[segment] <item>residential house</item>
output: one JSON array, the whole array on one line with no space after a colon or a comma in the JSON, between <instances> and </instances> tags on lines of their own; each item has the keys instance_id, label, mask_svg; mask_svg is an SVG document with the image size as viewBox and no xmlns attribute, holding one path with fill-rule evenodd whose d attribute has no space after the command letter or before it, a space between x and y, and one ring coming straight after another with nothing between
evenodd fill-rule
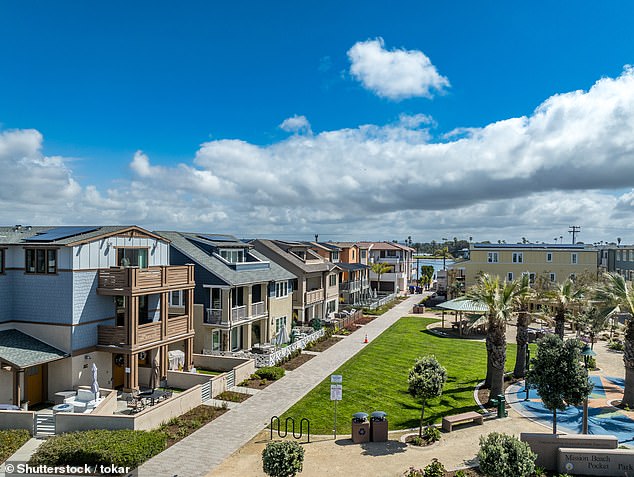
<instances>
[{"instance_id":1,"label":"residential house","mask_svg":"<svg viewBox=\"0 0 634 477\"><path fill-rule=\"evenodd\" d=\"M615 272L621 275L630 281L634 280L634 245L614 245L599 249L599 266L600 272Z\"/></svg>"},{"instance_id":2,"label":"residential house","mask_svg":"<svg viewBox=\"0 0 634 477\"><path fill-rule=\"evenodd\" d=\"M169 264L168 241L144 229L134 226L52 227L0 227L0 403L18 403L25 401L35 404L53 399L55 393L92 383L91 364L97 364L99 385L108 388L138 389L141 384L148 384L154 359L159 363L160 377L167 374L169 351L180 352L182 368L187 369L191 366L194 333L192 315L193 266L173 266ZM178 307L170 307L168 296L176 290L184 297Z\"/></svg>"},{"instance_id":3,"label":"residential house","mask_svg":"<svg viewBox=\"0 0 634 477\"><path fill-rule=\"evenodd\" d=\"M241 241L231 235L186 233L176 232L156 232L162 237L170 241L170 261L175 264L193 263L196 286L194 293L194 324L196 333L194 347L197 352L222 352L246 350L257 344L269 343L284 327L289 337L292 323L292 298L294 275L255 250L253 245Z\"/></svg>"},{"instance_id":4,"label":"residential house","mask_svg":"<svg viewBox=\"0 0 634 477\"><path fill-rule=\"evenodd\" d=\"M351 242L329 242L326 244L339 248L339 253L337 266L340 268L339 281L340 301L345 304L356 305L360 305L364 302L370 299L370 268L367 264L367 249L359 244Z\"/></svg>"},{"instance_id":5,"label":"residential house","mask_svg":"<svg viewBox=\"0 0 634 477\"><path fill-rule=\"evenodd\" d=\"M527 274L533 282L539 277L551 283L560 283L569 278L588 274L596 279L598 254L595 248L581 244L496 244L479 243L470 245L470 259L456 264L451 268L463 276L466 288L475 284L479 275L485 273L498 276L502 279L510 281Z\"/></svg>"},{"instance_id":6,"label":"residential house","mask_svg":"<svg viewBox=\"0 0 634 477\"><path fill-rule=\"evenodd\" d=\"M257 251L287 270L297 277L293 287L293 319L300 323L307 324L314 319L323 320L338 311L339 284L338 279L339 270L336 265L314 251L308 243L258 239L251 242Z\"/></svg>"},{"instance_id":7,"label":"residential house","mask_svg":"<svg viewBox=\"0 0 634 477\"><path fill-rule=\"evenodd\" d=\"M368 253L370 266L375 263L383 263L387 264L391 267L386 273L382 273L380 276L376 273L370 270L370 276L371 288L381 293L392 293L407 290L412 278L413 272L413 256L415 249L405 245L394 242L360 242L357 244L368 249ZM378 281L380 277L380 284Z\"/></svg>"}]
</instances>

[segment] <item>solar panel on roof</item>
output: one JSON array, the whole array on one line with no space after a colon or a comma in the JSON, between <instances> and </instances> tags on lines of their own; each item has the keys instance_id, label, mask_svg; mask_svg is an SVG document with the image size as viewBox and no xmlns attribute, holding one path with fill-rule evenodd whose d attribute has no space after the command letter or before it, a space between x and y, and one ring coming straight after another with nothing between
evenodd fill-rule
<instances>
[{"instance_id":1,"label":"solar panel on roof","mask_svg":"<svg viewBox=\"0 0 634 477\"><path fill-rule=\"evenodd\" d=\"M216 234L209 234L207 235L200 235L200 237L205 239L207 240L219 242L235 242L239 240L235 237L230 235Z\"/></svg>"},{"instance_id":2,"label":"solar panel on roof","mask_svg":"<svg viewBox=\"0 0 634 477\"><path fill-rule=\"evenodd\" d=\"M67 226L63 227L59 227L51 229L45 232L25 239L25 241L32 242L49 242L66 238L97 230L100 227L88 226Z\"/></svg>"}]
</instances>

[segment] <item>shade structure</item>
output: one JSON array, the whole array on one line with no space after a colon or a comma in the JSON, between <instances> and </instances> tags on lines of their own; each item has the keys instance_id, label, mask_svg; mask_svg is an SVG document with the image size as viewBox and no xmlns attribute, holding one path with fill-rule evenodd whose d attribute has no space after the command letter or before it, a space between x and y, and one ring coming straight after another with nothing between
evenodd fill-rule
<instances>
[{"instance_id":1,"label":"shade structure","mask_svg":"<svg viewBox=\"0 0 634 477\"><path fill-rule=\"evenodd\" d=\"M484 313L488 312L488 307L483 303L467 299L456 298L436 305L439 307L453 311L463 312Z\"/></svg>"},{"instance_id":2,"label":"shade structure","mask_svg":"<svg viewBox=\"0 0 634 477\"><path fill-rule=\"evenodd\" d=\"M91 391L95 394L95 398L99 398L99 395L100 387L98 383L98 369L95 363L93 363L91 368L92 372L92 376L93 378L91 386Z\"/></svg>"}]
</instances>

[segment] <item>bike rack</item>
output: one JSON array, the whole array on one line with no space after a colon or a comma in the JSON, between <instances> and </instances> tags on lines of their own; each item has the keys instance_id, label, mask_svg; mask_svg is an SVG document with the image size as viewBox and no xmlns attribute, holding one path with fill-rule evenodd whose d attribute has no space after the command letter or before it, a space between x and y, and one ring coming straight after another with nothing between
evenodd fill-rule
<instances>
[{"instance_id":1,"label":"bike rack","mask_svg":"<svg viewBox=\"0 0 634 477\"><path fill-rule=\"evenodd\" d=\"M277 416L273 416L270 421L270 439L273 440L274 422L277 422L277 433L280 438L286 438L288 434L289 420L290 420L292 425L291 430L292 437L299 440L303 437L303 426L304 420L306 423L306 428L307 442L310 443L310 420L306 418L302 418L299 422L299 435L296 434L295 425L295 419L291 417L287 417L285 420L284 432L282 434L281 427L281 419Z\"/></svg>"}]
</instances>

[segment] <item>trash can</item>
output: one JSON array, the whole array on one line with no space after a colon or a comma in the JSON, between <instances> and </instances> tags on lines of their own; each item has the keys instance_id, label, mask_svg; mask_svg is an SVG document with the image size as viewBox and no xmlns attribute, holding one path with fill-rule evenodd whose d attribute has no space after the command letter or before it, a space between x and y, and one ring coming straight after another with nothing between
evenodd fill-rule
<instances>
[{"instance_id":1,"label":"trash can","mask_svg":"<svg viewBox=\"0 0 634 477\"><path fill-rule=\"evenodd\" d=\"M368 415L367 413L359 412L353 415L352 422L352 439L353 443L362 443L369 442L370 438L370 424L367 419Z\"/></svg>"},{"instance_id":2,"label":"trash can","mask_svg":"<svg viewBox=\"0 0 634 477\"><path fill-rule=\"evenodd\" d=\"M498 397L491 400L497 407L497 418L502 418L507 417L507 412L505 406L505 397L502 393L497 396Z\"/></svg>"},{"instance_id":3,"label":"trash can","mask_svg":"<svg viewBox=\"0 0 634 477\"><path fill-rule=\"evenodd\" d=\"M382 411L376 411L371 414L370 421L370 433L372 442L386 442L388 439L388 422L386 416L388 415Z\"/></svg>"}]
</instances>

